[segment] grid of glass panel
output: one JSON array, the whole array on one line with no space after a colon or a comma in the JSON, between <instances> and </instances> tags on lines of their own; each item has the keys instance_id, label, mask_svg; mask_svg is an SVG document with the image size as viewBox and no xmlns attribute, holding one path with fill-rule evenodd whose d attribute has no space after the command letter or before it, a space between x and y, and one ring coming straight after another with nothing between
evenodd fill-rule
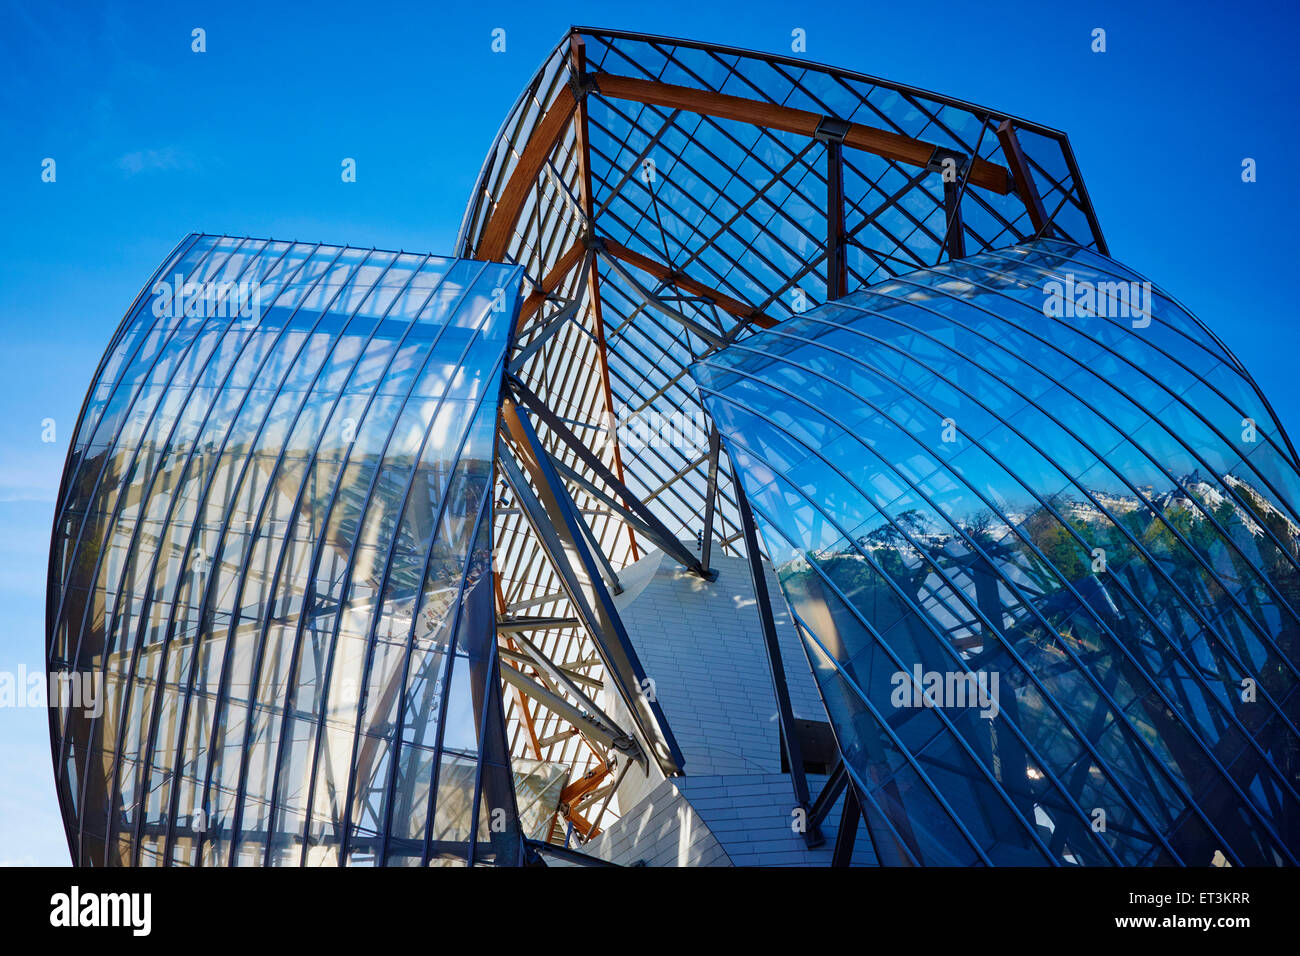
<instances>
[{"instance_id":1,"label":"grid of glass panel","mask_svg":"<svg viewBox=\"0 0 1300 956\"><path fill-rule=\"evenodd\" d=\"M903 275L801 315L707 357L692 372L749 499L801 632L882 862L957 864L1295 864L1300 851L1300 738L1296 725L1300 642L1300 480L1295 453L1263 397L1235 358L1192 316L1132 271L1088 248L1042 239Z\"/></svg>"},{"instance_id":2,"label":"grid of glass panel","mask_svg":"<svg viewBox=\"0 0 1300 956\"><path fill-rule=\"evenodd\" d=\"M513 266L366 249L193 235L181 244L141 294L110 344L82 411L61 490L50 561L48 667L102 681L102 712L56 709L51 720L57 785L75 862L87 865L407 865L520 861L522 837L504 736L490 570L493 456L503 357L517 308L520 270Z\"/></svg>"},{"instance_id":3,"label":"grid of glass panel","mask_svg":"<svg viewBox=\"0 0 1300 956\"><path fill-rule=\"evenodd\" d=\"M699 333L743 339L753 326L683 283L699 284L775 321L829 299L827 257L830 146L814 136L615 96L601 77L613 76L785 107L923 141L942 150L1006 167L996 127L1008 114L810 60L626 32L575 26L548 57L515 104L490 150L462 223L458 254L481 257L484 232L512 189L525 154L537 148L550 119L580 91L538 173L522 185L525 199L501 257L521 264L542 304L515 341L519 377L581 436L592 436L605 463L684 541L703 533L709 462L706 420L686 368L717 346ZM950 210L941 171L909 165L847 146L842 151L842 204L846 289L853 289L947 259ZM1065 134L1016 118L1015 128L1054 235L1101 249L1105 245ZM572 613L542 550L519 514L496 515L497 565L508 607L561 618ZM1035 233L1023 199L970 184L964 172L956 182L965 250L974 252L1022 241ZM569 488L615 570L638 558L647 544L606 504L575 483ZM724 552L744 553L731 477L725 467L719 474L713 532ZM535 635L551 659L569 665L589 658L593 648L580 632L554 629ZM536 710L548 759L574 760L580 773L589 766L577 736L557 737L546 713ZM534 754L515 702L508 701L514 753ZM556 460L590 478L578 457L538 428ZM683 281L650 272L611 251L615 243ZM601 440L611 420L623 425L614 442ZM583 73L578 76L574 50L582 43Z\"/></svg>"}]
</instances>

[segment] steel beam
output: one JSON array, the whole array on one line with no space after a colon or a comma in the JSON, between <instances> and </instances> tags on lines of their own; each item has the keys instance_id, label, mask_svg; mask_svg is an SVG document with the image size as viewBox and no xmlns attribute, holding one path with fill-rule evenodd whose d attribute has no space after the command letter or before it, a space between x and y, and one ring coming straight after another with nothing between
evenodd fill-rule
<instances>
[{"instance_id":1,"label":"steel beam","mask_svg":"<svg viewBox=\"0 0 1300 956\"><path fill-rule=\"evenodd\" d=\"M827 232L826 245L827 301L839 299L847 294L847 265L844 217L843 170L842 141L834 138L826 139L827 179L827 206L826 210Z\"/></svg>"},{"instance_id":2,"label":"steel beam","mask_svg":"<svg viewBox=\"0 0 1300 956\"><path fill-rule=\"evenodd\" d=\"M848 781L847 771L842 756L837 761L831 773L809 811L809 825L819 827L826 817Z\"/></svg>"},{"instance_id":3,"label":"steel beam","mask_svg":"<svg viewBox=\"0 0 1300 956\"><path fill-rule=\"evenodd\" d=\"M610 269L616 273L634 291L639 294L647 307L652 306L673 319L709 344L713 349L722 348L725 344L724 333L706 327L657 295L638 281L616 257L610 256L605 260Z\"/></svg>"},{"instance_id":4,"label":"steel beam","mask_svg":"<svg viewBox=\"0 0 1300 956\"><path fill-rule=\"evenodd\" d=\"M643 526L641 530L665 551L689 569L703 575L707 574L699 561L637 496L633 494L585 443L575 435L563 421L534 393L521 380L511 377L508 384L523 404L540 418L555 435L622 500L629 511Z\"/></svg>"},{"instance_id":5,"label":"steel beam","mask_svg":"<svg viewBox=\"0 0 1300 956\"><path fill-rule=\"evenodd\" d=\"M633 737L626 735L614 725L605 723L599 719L584 713L582 709L562 696L530 678L515 667L501 668L501 676L504 681L566 721L587 737L604 747L626 754L634 759L643 758L641 749Z\"/></svg>"},{"instance_id":6,"label":"steel beam","mask_svg":"<svg viewBox=\"0 0 1300 956\"><path fill-rule=\"evenodd\" d=\"M543 277L539 286L529 293L521 304L519 314L516 321L516 329L520 328L531 319L568 274L585 257L586 245L580 241L575 243L557 259L549 272Z\"/></svg>"},{"instance_id":7,"label":"steel beam","mask_svg":"<svg viewBox=\"0 0 1300 956\"><path fill-rule=\"evenodd\" d=\"M607 725L619 731L617 723L596 704L567 672L552 660L538 647L521 634L516 634L512 639L514 643L521 647L545 681L554 689L562 689L574 697L587 713ZM621 735L630 739L632 735L624 733L620 730Z\"/></svg>"},{"instance_id":8,"label":"steel beam","mask_svg":"<svg viewBox=\"0 0 1300 956\"><path fill-rule=\"evenodd\" d=\"M706 573L712 574L711 559L712 537L718 487L718 474L720 447L720 436L716 426L711 426L709 440L707 483L705 499L704 523L702 532L700 564Z\"/></svg>"},{"instance_id":9,"label":"steel beam","mask_svg":"<svg viewBox=\"0 0 1300 956\"><path fill-rule=\"evenodd\" d=\"M600 867L618 867L619 865L573 849L526 838L525 842L527 850L532 854L532 865L547 866L542 857L550 856L568 863L581 866Z\"/></svg>"},{"instance_id":10,"label":"steel beam","mask_svg":"<svg viewBox=\"0 0 1300 956\"><path fill-rule=\"evenodd\" d=\"M831 862L831 867L848 867L851 863L860 815L860 809L856 787L850 785L846 792Z\"/></svg>"},{"instance_id":11,"label":"steel beam","mask_svg":"<svg viewBox=\"0 0 1300 956\"><path fill-rule=\"evenodd\" d=\"M807 812L811 810L811 800L789 696L788 685L779 646L762 557L759 548L753 515L743 489L736 482L735 490L751 575L752 585L778 708L778 716L782 734L782 744L788 766L797 807ZM820 830L810 822L803 835L808 846L819 846L823 841Z\"/></svg>"},{"instance_id":12,"label":"steel beam","mask_svg":"<svg viewBox=\"0 0 1300 956\"><path fill-rule=\"evenodd\" d=\"M944 180L944 201L946 228L945 239L945 247L951 260L962 259L966 256L964 230L960 204L962 190L960 182Z\"/></svg>"},{"instance_id":13,"label":"steel beam","mask_svg":"<svg viewBox=\"0 0 1300 956\"><path fill-rule=\"evenodd\" d=\"M635 723L640 742L667 776L680 775L684 760L660 706L643 693L647 677L603 581L565 487L530 423L509 398L502 401L502 437L519 460L518 465L510 453L498 453L498 460L525 511L530 526L536 534L577 614L593 641L606 667L607 681L619 695ZM538 492L533 491L522 471L526 469Z\"/></svg>"},{"instance_id":14,"label":"steel beam","mask_svg":"<svg viewBox=\"0 0 1300 956\"><path fill-rule=\"evenodd\" d=\"M570 300L559 310L545 320L532 338L510 359L507 369L510 374L517 374L532 356L568 321L575 317L582 305L582 299L580 294L577 298Z\"/></svg>"}]
</instances>

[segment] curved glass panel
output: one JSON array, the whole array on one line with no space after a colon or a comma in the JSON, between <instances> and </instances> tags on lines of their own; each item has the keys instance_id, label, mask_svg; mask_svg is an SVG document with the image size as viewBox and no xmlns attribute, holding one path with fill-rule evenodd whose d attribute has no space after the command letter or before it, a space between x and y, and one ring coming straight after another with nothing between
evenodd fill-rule
<instances>
[{"instance_id":1,"label":"curved glass panel","mask_svg":"<svg viewBox=\"0 0 1300 956\"><path fill-rule=\"evenodd\" d=\"M1035 241L900 276L798 316L712 354L691 368L703 400L721 433L800 628L883 862L1022 864L1295 864L1300 848L1296 687L1300 669L1300 478L1293 450L1251 379L1204 326L1136 274L1092 250L1057 241Z\"/></svg>"},{"instance_id":2,"label":"curved glass panel","mask_svg":"<svg viewBox=\"0 0 1300 956\"><path fill-rule=\"evenodd\" d=\"M403 253L209 236L190 236L142 292L115 336L91 387L65 472L54 532L49 583L48 664L73 686L94 688L93 706L55 708L52 729L57 784L75 862L89 865L348 865L519 862L523 847L504 735L492 604L490 491L503 356L518 304L520 271L517 267Z\"/></svg>"}]
</instances>

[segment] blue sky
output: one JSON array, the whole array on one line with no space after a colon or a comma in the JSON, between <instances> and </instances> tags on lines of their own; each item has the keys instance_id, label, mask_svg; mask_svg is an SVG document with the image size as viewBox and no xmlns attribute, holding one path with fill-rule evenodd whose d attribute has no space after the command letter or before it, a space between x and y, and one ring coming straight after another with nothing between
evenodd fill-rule
<instances>
[{"instance_id":1,"label":"blue sky","mask_svg":"<svg viewBox=\"0 0 1300 956\"><path fill-rule=\"evenodd\" d=\"M792 29L806 30L808 58L935 90L1067 131L1114 256L1162 284L1221 335L1254 376L1295 438L1300 430L1296 313L1291 286L1300 203L1290 167L1296 157L1294 12L1263 5L1080 3L1073 5L867 2L599 3L356 4L322 0L274 10L267 3L127 3L104 8L46 0L40 3L0 2L0 426L0 672L42 668L45 574L54 496L80 403L104 346L139 287L177 241L191 230L450 253L470 188L498 126L525 82L570 23L632 29L788 54ZM0 708L0 863L66 864L67 853L54 802L45 713L27 708ZM339 174L342 157L357 159L358 181L344 185ZM1107 52L1091 53L1091 30L1107 30ZM190 52L194 27L206 29L207 53ZM1258 162L1258 182L1240 181L1245 157ZM506 52L491 52L491 30L506 29ZM57 182L40 181L44 158L56 160ZM56 442L40 440L44 419L54 419Z\"/></svg>"}]
</instances>

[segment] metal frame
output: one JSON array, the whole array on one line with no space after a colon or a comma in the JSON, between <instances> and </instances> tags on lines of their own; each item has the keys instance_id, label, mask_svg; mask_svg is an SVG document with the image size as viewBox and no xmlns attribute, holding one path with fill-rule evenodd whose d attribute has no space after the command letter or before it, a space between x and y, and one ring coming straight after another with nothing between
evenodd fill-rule
<instances>
[{"instance_id":1,"label":"metal frame","mask_svg":"<svg viewBox=\"0 0 1300 956\"><path fill-rule=\"evenodd\" d=\"M493 639L473 659L483 692L473 701L479 748L561 766L567 775L545 842L520 842L519 860L537 864L546 853L596 865L568 844L590 842L619 811L618 791L634 762L670 776L682 772L682 758L662 709L640 691L646 676L614 604L622 571L652 544L693 574L712 579L715 548L747 559L796 807L808 813L807 845L821 845L824 818L844 793L832 866L849 865L860 820L878 852L911 864L923 857L915 835L888 814L842 759L815 800L808 790L755 519L775 523L745 496L704 404L733 400L691 378L723 349L740 361L763 353L751 336L797 345L812 339L780 323L884 279L952 301L953 290L919 281L912 270L939 268L1013 304L1016 275L1057 276L1052 255L1106 256L1108 250L1065 135L1027 121L892 82L794 59L656 36L574 27L547 58L504 122L476 183L457 241L459 255L517 263L529 288L510 324L498 395L480 396L479 416L497 413L494 470L478 507L451 625L452 646L495 605ZM185 746L192 711L204 699L198 650L184 646L181 579L175 581L159 654L147 651L151 613L122 586L110 618L131 619L131 630L108 635L106 650L125 658L125 679L112 701L116 755L126 748L131 720L145 718L139 772L115 765L102 811L108 835L94 862L113 862L117 792L135 795L128 856L138 862L144 838L161 839L163 857L219 839L224 863L237 860L256 729L248 701L230 819L195 841L178 833L180 784L152 770L160 742L163 678L170 664L185 663L176 747ZM390 834L401 739L377 787L366 769L384 757L363 734L368 705L406 707L415 643L414 621L401 655L400 682L355 703L338 853L401 850ZM250 686L262 681L274 604L291 565L287 542L274 556L268 602L259 603L251 542L235 567L232 614L209 622L226 636L216 675L218 710L201 742L208 755L197 800L205 814L232 772L215 766L234 680L234 640L241 619L258 621ZM287 687L299 678L318 619L331 622L317 679L328 687L363 545L358 532L345 546L327 596L313 591L352 450L348 448L326 493L321 535L308 542L308 579L291 645ZM70 604L58 555L80 555L96 525L87 517L64 542L57 523L51 546L50 664L76 664L92 607ZM85 847L86 764L75 796L63 786L73 734L52 710L52 750L73 854ZM73 453L102 427L107 410L86 398L59 496L61 514L87 486L96 495L109 465L83 474ZM963 592L954 569L934 561L931 598L987 634L1000 633L997 613ZM694 415L704 425L696 440L637 445L615 427L622 416ZM1206 507L1200 509L1256 586L1299 626L1299 609ZM1009 813L1047 862L1064 837L1043 838L1008 789L986 771L986 813ZM1094 614L1099 633L1172 715L1184 710L1102 616ZM1207 690L1211 682L1173 634L1119 581L1115 593L1139 608L1191 681ZM1293 678L1300 670L1231 589L1223 605ZM1081 668L1135 755L1154 750L1106 684ZM405 254L369 252L354 261L311 329L374 257L385 263L353 309L353 318ZM189 274L213 277L246 254L250 239L221 239L191 262ZM197 333L187 340L178 321L149 361L149 372L203 356ZM265 829L273 833L294 699L281 712ZM1289 799L1300 795L1226 704L1222 716ZM144 520L131 527L129 572L150 582L167 573L163 555L143 557ZM146 336L128 340L141 291L95 376L141 353ZM1258 825L1295 858L1227 770L1231 762L1190 731ZM1139 539L1130 543L1211 636L1215 626ZM491 847L473 836L459 850L434 837L432 799L420 858L462 851L471 864ZM988 856L920 764L912 766L980 860ZM327 757L325 708L311 713L310 781ZM1256 661L1229 640L1214 640L1214 652L1235 672L1259 676ZM399 546L395 537L375 568L376 602L387 600ZM960 670L974 641L932 625L933 636ZM378 604L369 610L361 687L377 670ZM1137 820L1175 860L1177 854L1127 786L1117 787ZM1099 764L1089 733L1053 701L1048 709ZM197 521L178 545L180 569L189 571L202 542ZM1048 781L1072 816L1086 817L1067 780L1049 771ZM168 807L165 827L146 820L144 799L160 786ZM494 550L490 585L474 564L473 544L490 537ZM1157 759L1156 770L1212 833L1215 826ZM1225 346L1182 337L1250 380ZM383 816L382 840L352 831L362 812ZM269 490L293 477L282 450L264 477ZM1009 743L1044 763L1012 719L1004 718ZM109 399L134 407L144 386L115 383ZM502 785L481 760L474 770L473 794ZM1173 400L1226 443L1222 430L1173 389ZM927 301L879 290L880 299L942 315ZM393 498L401 514L417 493L415 468ZM1042 262L997 250L1037 238ZM157 667L157 683L139 703L125 691ZM200 580L203 613L215 606L218 573ZM218 496L215 470L200 484L199 514ZM108 519L115 524L133 507L125 491L112 497ZM879 316L943 346L896 309ZM1018 580L1002 583L1052 633ZM183 453L182 476L206 461L196 442ZM239 533L225 516L214 540L217 554ZM907 527L890 517L889 528L921 554L925 548ZM1264 444L1300 464L1281 429ZM435 529L452 500L450 480L431 510ZM308 471L285 491L298 508L308 493ZM1284 703L1265 690L1263 700L1294 734ZM1213 571L1182 531L1166 522L1171 537ZM192 251L194 236L177 247L155 278ZM1119 349L1079 331L1117 360L1138 367ZM249 460L240 465L234 488L260 475ZM906 389L899 373L871 365L871 373ZM1011 651L1028 684L1043 690L1031 667ZM1050 500L1038 503L1086 546ZM1208 458L1167 430L1193 460L1208 468ZM146 427L165 419L160 401L146 408ZM959 527L954 534L987 560L976 537ZM1295 561L1273 529L1263 529L1270 546ZM1156 341L1158 353L1193 375L1192 367ZM441 697L436 749L441 753L447 696ZM1224 483L1224 498L1245 508L1244 493ZM872 349L892 350L885 336L862 334ZM378 468L361 491L368 500L379 492ZM413 319L383 367L387 370L415 326ZM1081 667L1077 650L1058 640L1064 659ZM142 491L147 502L161 478L155 468ZM788 402L834 417L787 390ZM307 392L292 410L291 429L307 408ZM268 490L256 507L259 526L272 500ZM1154 454L1137 445L1148 462L1173 482ZM302 810L310 822L317 794L312 786ZM934 507L924 488L903 477L902 483ZM1095 840L1098 856L1117 860L1106 841ZM853 610L825 573L822 586ZM818 636L793 614L809 647ZM1208 380L1205 387L1236 409L1227 393ZM106 557L96 553L91 581L98 581ZM728 452L762 458L742 441ZM898 588L901 599L919 611L920 599ZM311 286L333 272L343 247ZM995 373L1003 388L1039 405ZM397 436L393 419L379 457ZM1064 589L1090 608L1073 581ZM1276 494L1268 474L1249 470Z\"/></svg>"}]
</instances>

